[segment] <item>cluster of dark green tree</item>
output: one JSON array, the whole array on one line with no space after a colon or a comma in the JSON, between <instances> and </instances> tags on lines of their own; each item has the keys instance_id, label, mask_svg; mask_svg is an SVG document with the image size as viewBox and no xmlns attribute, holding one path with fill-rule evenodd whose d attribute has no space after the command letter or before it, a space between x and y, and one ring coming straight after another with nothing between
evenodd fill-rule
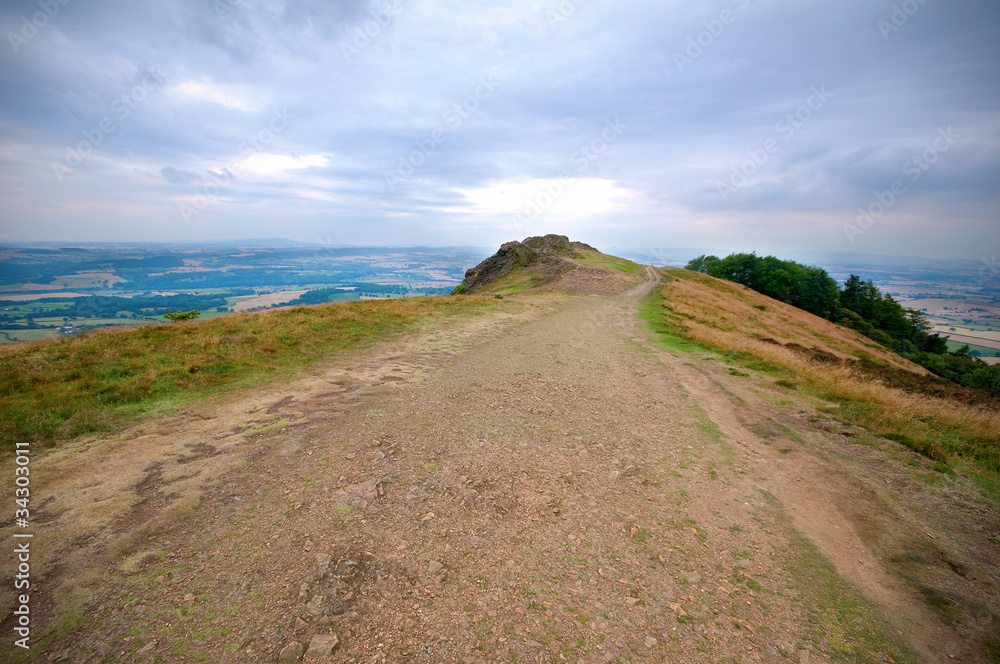
<instances>
[{"instance_id":1,"label":"cluster of dark green tree","mask_svg":"<svg viewBox=\"0 0 1000 664\"><path fill-rule=\"evenodd\" d=\"M830 319L838 310L838 284L821 268L802 265L795 262L782 260L773 256L759 257L754 253L735 253L723 258L703 255L689 262L686 269L705 273L711 276L737 282L765 295L797 307L821 317Z\"/></svg>"},{"instance_id":2,"label":"cluster of dark green tree","mask_svg":"<svg viewBox=\"0 0 1000 664\"><path fill-rule=\"evenodd\" d=\"M990 366L970 355L967 347L949 353L945 337L929 333L932 325L921 311L905 308L890 295L881 293L871 280L865 281L852 274L841 289L823 268L804 265L770 256L760 257L753 253L734 253L724 258L702 255L687 264L688 269L742 284L763 294L837 323L852 328L933 372L965 386L986 389L1000 395L1000 365Z\"/></svg>"},{"instance_id":3,"label":"cluster of dark green tree","mask_svg":"<svg viewBox=\"0 0 1000 664\"><path fill-rule=\"evenodd\" d=\"M353 299L356 294L352 291L347 291L337 288L324 288L307 291L299 297L288 302L289 305L311 305L337 301Z\"/></svg>"}]
</instances>

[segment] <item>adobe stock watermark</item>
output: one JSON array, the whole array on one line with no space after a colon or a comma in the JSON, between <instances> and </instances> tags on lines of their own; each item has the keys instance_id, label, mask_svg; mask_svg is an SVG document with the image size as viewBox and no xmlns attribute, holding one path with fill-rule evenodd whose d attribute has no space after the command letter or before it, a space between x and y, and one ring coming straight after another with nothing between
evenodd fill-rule
<instances>
[{"instance_id":1,"label":"adobe stock watermark","mask_svg":"<svg viewBox=\"0 0 1000 664\"><path fill-rule=\"evenodd\" d=\"M210 207L212 203L220 197L224 190L228 189L241 171L246 161L255 155L260 153L284 131L295 116L288 112L286 107L273 112L266 126L255 132L248 135L237 147L237 157L218 171L208 171L209 181L197 188L196 193L188 203L179 203L178 208L185 223L190 223L193 218Z\"/></svg>"},{"instance_id":2,"label":"adobe stock watermark","mask_svg":"<svg viewBox=\"0 0 1000 664\"><path fill-rule=\"evenodd\" d=\"M324 237L317 237L311 243L312 251L309 257L298 271L303 283L309 283L312 281L308 275L323 271L330 268L328 261L337 258L336 250L338 245L333 236L329 233Z\"/></svg>"},{"instance_id":3,"label":"adobe stock watermark","mask_svg":"<svg viewBox=\"0 0 1000 664\"><path fill-rule=\"evenodd\" d=\"M752 4L751 0L732 0L736 9L723 9L716 18L708 19L703 22L705 29L693 36L689 36L685 48L681 51L676 51L671 55L679 73L683 73L686 68L691 65L698 59L719 39L729 26L733 25L738 20L740 13L746 11Z\"/></svg>"},{"instance_id":4,"label":"adobe stock watermark","mask_svg":"<svg viewBox=\"0 0 1000 664\"><path fill-rule=\"evenodd\" d=\"M645 254L649 259L649 263L655 267L664 267L679 264L674 251L668 251L668 248L662 245L647 247Z\"/></svg>"},{"instance_id":5,"label":"adobe stock watermark","mask_svg":"<svg viewBox=\"0 0 1000 664\"><path fill-rule=\"evenodd\" d=\"M901 30L909 21L923 6L927 4L928 0L904 0L902 3L892 5L892 11L888 20L880 18L877 22L877 26L884 40L888 41L891 35Z\"/></svg>"},{"instance_id":6,"label":"adobe stock watermark","mask_svg":"<svg viewBox=\"0 0 1000 664\"><path fill-rule=\"evenodd\" d=\"M26 16L22 17L20 28L17 32L10 31L7 36L15 54L18 54L21 47L26 45L58 15L62 7L69 4L70 0L39 0L37 4L41 11L33 13L30 17Z\"/></svg>"},{"instance_id":7,"label":"adobe stock watermark","mask_svg":"<svg viewBox=\"0 0 1000 664\"><path fill-rule=\"evenodd\" d=\"M96 127L82 132L84 138L74 146L67 146L65 158L61 161L53 161L51 167L58 182L62 183L65 176L69 175L89 157L105 140L107 136L111 134L148 98L150 93L163 84L166 79L159 67L146 68L141 82L112 102L110 106L111 116L106 116L100 120Z\"/></svg>"},{"instance_id":8,"label":"adobe stock watermark","mask_svg":"<svg viewBox=\"0 0 1000 664\"><path fill-rule=\"evenodd\" d=\"M32 617L31 600L31 545L33 533L28 531L31 525L30 498L31 471L30 466L31 456L30 443L23 441L15 442L14 471L14 493L15 497L14 524L21 530L13 534L14 542L13 555L16 571L13 586L19 593L14 604L17 607L13 610L14 622L13 632L19 637L13 641L14 645L26 650L30 649L30 641Z\"/></svg>"},{"instance_id":9,"label":"adobe stock watermark","mask_svg":"<svg viewBox=\"0 0 1000 664\"><path fill-rule=\"evenodd\" d=\"M739 189L748 185L752 177L775 155L780 151L783 144L791 140L801 128L805 126L833 95L823 85L811 87L811 95L793 111L788 113L774 125L775 135L768 137L761 145L747 150L747 159L732 167L728 182L716 181L716 187L721 198L725 203Z\"/></svg>"},{"instance_id":10,"label":"adobe stock watermark","mask_svg":"<svg viewBox=\"0 0 1000 664\"><path fill-rule=\"evenodd\" d=\"M341 42L340 49L345 60L349 63L371 45L374 41L378 39L391 24L394 18L401 10L402 6L399 0L391 0L377 8L371 13L371 17L360 26L356 26L350 39Z\"/></svg>"},{"instance_id":11,"label":"adobe stock watermark","mask_svg":"<svg viewBox=\"0 0 1000 664\"><path fill-rule=\"evenodd\" d=\"M483 103L489 99L501 85L493 73L480 76L477 87L459 103L455 103L442 116L444 126L436 128L423 138L415 141L415 147L406 154L399 157L397 168L384 172L385 183L391 191L395 192L396 186L409 180L448 139L451 133L461 128L465 122L477 112Z\"/></svg>"},{"instance_id":12,"label":"adobe stock watermark","mask_svg":"<svg viewBox=\"0 0 1000 664\"><path fill-rule=\"evenodd\" d=\"M560 0L555 10L546 10L546 17L550 26L554 27L567 22L576 12L578 8L587 2L587 0Z\"/></svg>"},{"instance_id":13,"label":"adobe stock watermark","mask_svg":"<svg viewBox=\"0 0 1000 664\"><path fill-rule=\"evenodd\" d=\"M857 237L863 235L908 192L907 182L916 183L940 159L941 155L949 151L960 137L950 126L944 129L937 129L938 136L926 149L907 160L902 166L902 174L908 177L895 179L886 189L875 191L873 195L874 200L866 206L857 208L857 217L854 223L846 222L843 227L846 237L851 244L855 243Z\"/></svg>"},{"instance_id":14,"label":"adobe stock watermark","mask_svg":"<svg viewBox=\"0 0 1000 664\"><path fill-rule=\"evenodd\" d=\"M213 7L220 20L227 20L230 14L234 12L238 8L244 5L244 0L213 0Z\"/></svg>"},{"instance_id":15,"label":"adobe stock watermark","mask_svg":"<svg viewBox=\"0 0 1000 664\"><path fill-rule=\"evenodd\" d=\"M985 256L981 257L981 264L975 274L970 274L965 280L963 287L967 293L972 293L979 289L991 288L993 282L1000 286L1000 263L998 263L997 254L993 254L991 258Z\"/></svg>"},{"instance_id":16,"label":"adobe stock watermark","mask_svg":"<svg viewBox=\"0 0 1000 664\"><path fill-rule=\"evenodd\" d=\"M995 280L1000 281L1000 265L997 260L997 256L995 253L992 258L982 257L983 266L979 270L978 276L982 284L989 280Z\"/></svg>"},{"instance_id":17,"label":"adobe stock watermark","mask_svg":"<svg viewBox=\"0 0 1000 664\"><path fill-rule=\"evenodd\" d=\"M556 178L549 179L536 194L530 196L525 200L524 211L513 218L513 228L519 233L532 223L531 217L539 215L546 211L565 193L572 187L576 175L586 173L596 161L602 157L622 136L625 127L621 118L617 116L606 121L605 125L599 134L573 152L569 160L575 171L571 169L563 169Z\"/></svg>"}]
</instances>

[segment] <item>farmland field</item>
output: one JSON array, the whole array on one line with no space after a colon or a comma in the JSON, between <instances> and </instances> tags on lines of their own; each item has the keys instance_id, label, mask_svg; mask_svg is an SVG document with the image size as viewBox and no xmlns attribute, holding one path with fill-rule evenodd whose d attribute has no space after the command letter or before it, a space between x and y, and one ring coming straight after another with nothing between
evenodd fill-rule
<instances>
[{"instance_id":1,"label":"farmland field","mask_svg":"<svg viewBox=\"0 0 1000 664\"><path fill-rule=\"evenodd\" d=\"M106 326L133 325L151 321L163 322L167 310L201 310L201 318L212 318L238 312L277 308L312 291L323 293L308 302L395 298L449 293L462 279L465 271L490 252L473 248L343 248L279 241L273 246L244 246L239 243L199 245L105 244L88 247L61 247L43 244L0 247L0 343L56 337L58 327L71 326L70 334Z\"/></svg>"}]
</instances>

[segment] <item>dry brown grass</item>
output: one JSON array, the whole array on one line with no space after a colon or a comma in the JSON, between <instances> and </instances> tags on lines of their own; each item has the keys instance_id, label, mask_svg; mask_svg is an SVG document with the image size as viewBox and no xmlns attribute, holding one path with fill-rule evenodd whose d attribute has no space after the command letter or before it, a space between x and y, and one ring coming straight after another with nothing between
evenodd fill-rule
<instances>
[{"instance_id":1,"label":"dry brown grass","mask_svg":"<svg viewBox=\"0 0 1000 664\"><path fill-rule=\"evenodd\" d=\"M835 411L845 419L883 435L888 435L939 461L967 460L971 470L988 474L991 485L1000 471L1000 413L994 408L972 405L955 398L934 396L889 385L871 370L881 367L887 375L926 377L928 372L852 330L837 325L738 285L687 270L667 269L661 290L664 321L687 339L711 347L749 356L789 375L795 383L841 404Z\"/></svg>"},{"instance_id":2,"label":"dry brown grass","mask_svg":"<svg viewBox=\"0 0 1000 664\"><path fill-rule=\"evenodd\" d=\"M273 376L284 376L330 354L371 344L394 334L409 330L425 319L469 312L496 305L485 298L433 297L330 304L251 314L239 314L202 321L110 329L63 339L0 347L0 437L10 445L15 441L53 442L92 432L110 430L135 417L172 410L221 387L252 384Z\"/></svg>"},{"instance_id":3,"label":"dry brown grass","mask_svg":"<svg viewBox=\"0 0 1000 664\"><path fill-rule=\"evenodd\" d=\"M762 295L744 286L686 270L672 270L668 273L676 278L664 286L668 289L672 310L680 316L718 331L736 332L739 337L749 336L758 339L770 338L783 343L795 343L807 347L817 347L841 358L867 359L876 363L899 368L921 375L929 374L926 369L903 358L864 336L792 306Z\"/></svg>"}]
</instances>

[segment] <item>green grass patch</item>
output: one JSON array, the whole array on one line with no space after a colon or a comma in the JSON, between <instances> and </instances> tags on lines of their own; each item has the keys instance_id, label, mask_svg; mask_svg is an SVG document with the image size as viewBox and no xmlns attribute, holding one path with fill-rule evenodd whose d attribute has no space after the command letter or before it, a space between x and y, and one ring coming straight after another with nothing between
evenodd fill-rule
<instances>
[{"instance_id":1,"label":"green grass patch","mask_svg":"<svg viewBox=\"0 0 1000 664\"><path fill-rule=\"evenodd\" d=\"M768 362L750 353L738 351L732 351L718 350L719 354L726 360L733 364L737 364L745 368L770 376L787 378L793 376L788 371Z\"/></svg>"},{"instance_id":2,"label":"green grass patch","mask_svg":"<svg viewBox=\"0 0 1000 664\"><path fill-rule=\"evenodd\" d=\"M59 333L54 329L33 329L23 330L5 329L0 332L0 343L26 342L53 339L58 337Z\"/></svg>"},{"instance_id":3,"label":"green grass patch","mask_svg":"<svg viewBox=\"0 0 1000 664\"><path fill-rule=\"evenodd\" d=\"M936 612L943 622L949 625L954 625L957 621L961 612L961 604L951 599L943 592L939 589L928 585L920 585L918 589L922 595L927 605Z\"/></svg>"},{"instance_id":4,"label":"green grass patch","mask_svg":"<svg viewBox=\"0 0 1000 664\"><path fill-rule=\"evenodd\" d=\"M641 265L629 260L606 254L595 251L594 252L583 250L576 253L574 260L581 263L605 269L621 271L634 276L645 277L645 268Z\"/></svg>"},{"instance_id":5,"label":"green grass patch","mask_svg":"<svg viewBox=\"0 0 1000 664\"><path fill-rule=\"evenodd\" d=\"M686 339L678 330L666 323L662 296L654 293L642 299L639 314L641 319L645 321L651 331L655 333L657 341L666 349L672 352L687 353L701 351L707 351L719 355L719 350Z\"/></svg>"},{"instance_id":6,"label":"green grass patch","mask_svg":"<svg viewBox=\"0 0 1000 664\"><path fill-rule=\"evenodd\" d=\"M835 659L862 664L892 661L898 664L911 663L915 664L921 660L877 608L866 600L851 586L838 576L832 564L822 556L811 541L793 529L784 516L790 541L788 568L804 596L804 604L808 612L808 623L803 626L807 637L831 650Z\"/></svg>"},{"instance_id":7,"label":"green grass patch","mask_svg":"<svg viewBox=\"0 0 1000 664\"><path fill-rule=\"evenodd\" d=\"M540 285L541 278L537 271L530 267L517 267L502 277L488 284L483 289L475 291L479 293L504 296L530 290Z\"/></svg>"},{"instance_id":8,"label":"green grass patch","mask_svg":"<svg viewBox=\"0 0 1000 664\"><path fill-rule=\"evenodd\" d=\"M984 642L984 647L988 662L992 664L1000 664L1000 638L987 638Z\"/></svg>"},{"instance_id":9,"label":"green grass patch","mask_svg":"<svg viewBox=\"0 0 1000 664\"><path fill-rule=\"evenodd\" d=\"M405 299L343 303L222 317L210 320L112 329L23 346L2 347L0 358L0 437L12 448L14 441L52 442L93 432L112 430L135 418L170 412L224 389L257 385L274 378L285 378L332 354L365 347L389 337L414 330L430 320L496 308L493 298L422 297Z\"/></svg>"},{"instance_id":10,"label":"green grass patch","mask_svg":"<svg viewBox=\"0 0 1000 664\"><path fill-rule=\"evenodd\" d=\"M715 441L722 440L724 436L723 433L716 423L708 419L707 414L702 421L698 423L699 430L707 437Z\"/></svg>"}]
</instances>

